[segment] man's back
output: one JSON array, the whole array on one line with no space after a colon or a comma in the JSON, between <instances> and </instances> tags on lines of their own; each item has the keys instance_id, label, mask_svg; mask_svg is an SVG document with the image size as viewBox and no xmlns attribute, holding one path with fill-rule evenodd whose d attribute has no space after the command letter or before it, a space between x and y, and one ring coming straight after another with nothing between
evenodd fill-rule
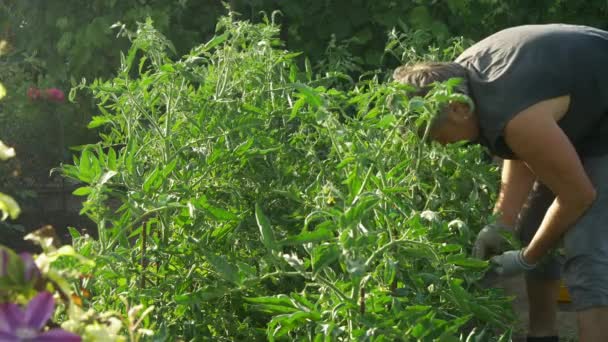
<instances>
[{"instance_id":1,"label":"man's back","mask_svg":"<svg viewBox=\"0 0 608 342\"><path fill-rule=\"evenodd\" d=\"M493 152L504 157L514 157L504 142L503 133L506 123L525 108L544 100L570 94L570 108L559 124L578 150L581 155L598 155L608 153L608 143L601 138L608 130L608 63L608 32L583 26L551 24L549 25L528 25L506 29L484 39L465 51L456 61L469 70L469 85L477 107L483 139Z\"/></svg>"}]
</instances>

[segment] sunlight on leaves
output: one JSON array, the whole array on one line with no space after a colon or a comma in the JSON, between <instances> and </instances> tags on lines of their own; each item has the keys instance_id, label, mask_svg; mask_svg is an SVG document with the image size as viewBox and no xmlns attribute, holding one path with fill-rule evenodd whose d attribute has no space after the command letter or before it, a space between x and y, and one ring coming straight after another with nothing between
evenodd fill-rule
<instances>
[{"instance_id":1,"label":"sunlight on leaves","mask_svg":"<svg viewBox=\"0 0 608 342\"><path fill-rule=\"evenodd\" d=\"M7 146L1 141L0 142L0 160L6 160L10 158L15 157L15 152L14 148L11 148Z\"/></svg>"},{"instance_id":2,"label":"sunlight on leaves","mask_svg":"<svg viewBox=\"0 0 608 342\"><path fill-rule=\"evenodd\" d=\"M8 41L4 40L0 40L0 56L2 56L8 53L10 49L10 45L9 45Z\"/></svg>"},{"instance_id":3,"label":"sunlight on leaves","mask_svg":"<svg viewBox=\"0 0 608 342\"><path fill-rule=\"evenodd\" d=\"M6 194L0 193L0 210L2 214L1 220L4 221L10 216L11 219L16 219L21 211L20 207L14 199Z\"/></svg>"}]
</instances>

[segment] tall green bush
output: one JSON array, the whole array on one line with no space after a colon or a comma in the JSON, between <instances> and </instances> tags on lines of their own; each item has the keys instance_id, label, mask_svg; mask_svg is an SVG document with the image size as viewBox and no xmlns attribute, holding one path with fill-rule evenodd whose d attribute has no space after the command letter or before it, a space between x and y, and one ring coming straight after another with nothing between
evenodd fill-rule
<instances>
[{"instance_id":1,"label":"tall green bush","mask_svg":"<svg viewBox=\"0 0 608 342\"><path fill-rule=\"evenodd\" d=\"M101 115L94 117L89 127L102 129L102 141L86 147L73 165L64 165L64 174L84 184L74 194L88 196L83 211L99 224L99 241L78 238L78 251L97 260L91 283L92 307L119 309L119 294L156 307L148 321L160 337L243 340L413 340L417 339L464 340L470 337L510 335L508 300L476 284L488 265L467 256L476 230L486 221L495 191L496 170L486 163L481 148L444 148L422 144L415 133L442 101L450 99L452 83L440 87L429 98L408 98L406 86L380 83L374 76L348 91L330 87L337 80L297 67L296 54L283 49L278 27L268 23L258 25L222 18L217 36L174 62L168 57L169 41L153 29L150 22L141 26L116 78L86 85L96 98Z\"/></svg>"}]
</instances>

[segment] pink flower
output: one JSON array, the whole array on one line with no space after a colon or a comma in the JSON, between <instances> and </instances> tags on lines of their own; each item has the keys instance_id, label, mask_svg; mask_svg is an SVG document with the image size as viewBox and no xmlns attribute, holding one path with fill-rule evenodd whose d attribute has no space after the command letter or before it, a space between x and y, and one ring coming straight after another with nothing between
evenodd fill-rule
<instances>
[{"instance_id":1,"label":"pink flower","mask_svg":"<svg viewBox=\"0 0 608 342\"><path fill-rule=\"evenodd\" d=\"M65 95L63 91L57 88L50 88L45 90L45 98L49 101L59 103L61 103L65 101Z\"/></svg>"},{"instance_id":2,"label":"pink flower","mask_svg":"<svg viewBox=\"0 0 608 342\"><path fill-rule=\"evenodd\" d=\"M29 88L27 92L27 96L31 99L30 100L34 101L38 100L41 96L41 93L39 89L33 86Z\"/></svg>"}]
</instances>

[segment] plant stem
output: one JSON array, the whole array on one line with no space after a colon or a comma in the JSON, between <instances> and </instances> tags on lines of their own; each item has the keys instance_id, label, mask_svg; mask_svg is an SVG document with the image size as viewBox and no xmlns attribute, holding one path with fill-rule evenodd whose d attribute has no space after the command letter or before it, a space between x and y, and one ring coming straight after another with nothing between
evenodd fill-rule
<instances>
[{"instance_id":1,"label":"plant stem","mask_svg":"<svg viewBox=\"0 0 608 342\"><path fill-rule=\"evenodd\" d=\"M142 226L141 239L141 270L140 289L144 289L145 287L145 272L147 264L146 256L147 238L147 227L150 225L147 223Z\"/></svg>"}]
</instances>

